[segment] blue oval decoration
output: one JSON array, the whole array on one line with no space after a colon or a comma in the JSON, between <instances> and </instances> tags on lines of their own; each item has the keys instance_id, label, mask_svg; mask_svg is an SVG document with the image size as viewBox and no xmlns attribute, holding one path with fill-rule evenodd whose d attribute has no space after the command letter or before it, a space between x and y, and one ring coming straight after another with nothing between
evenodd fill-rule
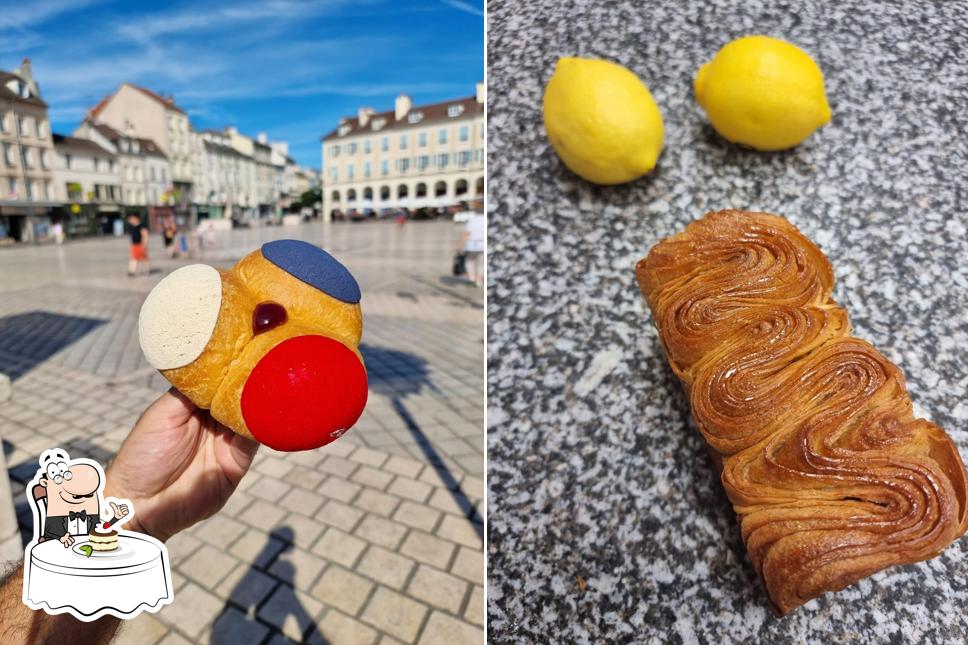
<instances>
[{"instance_id":1,"label":"blue oval decoration","mask_svg":"<svg viewBox=\"0 0 968 645\"><path fill-rule=\"evenodd\" d=\"M261 247L262 255L273 264L298 279L341 301L352 304L359 303L361 296L360 288L354 277L338 260L318 247L303 241L286 239L269 242Z\"/></svg>"}]
</instances>

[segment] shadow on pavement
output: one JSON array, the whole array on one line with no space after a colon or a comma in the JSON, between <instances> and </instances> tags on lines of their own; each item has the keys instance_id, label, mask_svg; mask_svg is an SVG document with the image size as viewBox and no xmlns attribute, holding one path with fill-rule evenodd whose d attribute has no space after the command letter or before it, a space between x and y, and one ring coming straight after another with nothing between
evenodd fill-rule
<instances>
[{"instance_id":1,"label":"shadow on pavement","mask_svg":"<svg viewBox=\"0 0 968 645\"><path fill-rule=\"evenodd\" d=\"M430 380L426 360L409 353L362 343L359 348L366 362L369 389L389 398L394 409L414 438L427 460L435 469L455 501L465 514L471 525L483 542L484 538L483 522L473 505L458 483L459 478L451 471L404 404L406 396L419 394L424 387L438 391Z\"/></svg>"},{"instance_id":2,"label":"shadow on pavement","mask_svg":"<svg viewBox=\"0 0 968 645\"><path fill-rule=\"evenodd\" d=\"M0 318L0 351L12 355L15 359L4 365L2 371L15 381L35 367L66 347L74 343L104 323L108 320L59 314L43 311L34 311Z\"/></svg>"},{"instance_id":3,"label":"shadow on pavement","mask_svg":"<svg viewBox=\"0 0 968 645\"><path fill-rule=\"evenodd\" d=\"M306 612L294 591L295 568L292 563L278 557L291 549L294 537L292 527L282 526L272 530L272 537L284 541L281 550L272 538L268 539L261 552L256 556L243 577L236 583L229 595L230 600L226 602L212 627L210 641L211 645L236 645L242 643L260 643L268 632L268 628L252 618L262 606L272 603L271 611L285 620L291 617L296 621L302 636L301 642L312 640L323 645L328 645L329 641L317 633L315 620ZM265 588L268 577L257 566L267 567L275 556L275 561L272 567L272 575L281 581L270 595ZM267 598L263 603L260 598Z\"/></svg>"}]
</instances>

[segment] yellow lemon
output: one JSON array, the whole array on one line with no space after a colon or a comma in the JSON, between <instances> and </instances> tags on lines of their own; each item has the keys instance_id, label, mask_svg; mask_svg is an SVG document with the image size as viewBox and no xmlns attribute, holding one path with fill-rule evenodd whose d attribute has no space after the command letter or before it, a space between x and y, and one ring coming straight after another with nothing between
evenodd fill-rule
<instances>
[{"instance_id":1,"label":"yellow lemon","mask_svg":"<svg viewBox=\"0 0 968 645\"><path fill-rule=\"evenodd\" d=\"M698 102L705 109L714 128L726 139L761 150L781 150L797 146L816 129L829 122L831 115L825 94L823 75L816 63L806 52L782 40L757 35L737 39L724 46L711 61L701 67L695 79L695 91Z\"/></svg>"},{"instance_id":2,"label":"yellow lemon","mask_svg":"<svg viewBox=\"0 0 968 645\"><path fill-rule=\"evenodd\" d=\"M561 58L545 89L543 103L543 113L545 128L553 148L568 168L588 181L600 184L617 184L631 181L651 171L655 165L663 146L664 131L661 113L649 90L639 78L625 67L607 61L577 58Z\"/></svg>"}]
</instances>

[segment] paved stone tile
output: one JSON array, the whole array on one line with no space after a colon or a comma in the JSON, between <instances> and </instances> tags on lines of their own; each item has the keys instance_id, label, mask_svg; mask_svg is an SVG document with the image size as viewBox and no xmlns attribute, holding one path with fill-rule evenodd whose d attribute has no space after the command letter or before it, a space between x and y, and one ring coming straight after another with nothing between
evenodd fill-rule
<instances>
[{"instance_id":1,"label":"paved stone tile","mask_svg":"<svg viewBox=\"0 0 968 645\"><path fill-rule=\"evenodd\" d=\"M283 541L271 537L260 531L249 529L230 547L230 553L244 562L248 562L260 567L266 567L285 546Z\"/></svg>"},{"instance_id":2,"label":"paved stone tile","mask_svg":"<svg viewBox=\"0 0 968 645\"><path fill-rule=\"evenodd\" d=\"M276 479L281 479L293 469L294 465L282 459L270 456L266 456L253 468L258 472L269 476Z\"/></svg>"},{"instance_id":3,"label":"paved stone tile","mask_svg":"<svg viewBox=\"0 0 968 645\"><path fill-rule=\"evenodd\" d=\"M237 490L229 499L219 512L230 517L236 518L241 515L248 506L253 502L254 498L246 493Z\"/></svg>"},{"instance_id":4,"label":"paved stone tile","mask_svg":"<svg viewBox=\"0 0 968 645\"><path fill-rule=\"evenodd\" d=\"M334 609L330 609L319 623L318 628L319 634L329 643L336 645L371 645L376 641L378 633L366 625Z\"/></svg>"},{"instance_id":5,"label":"paved stone tile","mask_svg":"<svg viewBox=\"0 0 968 645\"><path fill-rule=\"evenodd\" d=\"M265 604L258 610L258 617L281 630L283 634L293 640L300 641L308 629L315 625L317 617L323 608L322 604L308 595L284 585L280 585Z\"/></svg>"},{"instance_id":6,"label":"paved stone tile","mask_svg":"<svg viewBox=\"0 0 968 645\"><path fill-rule=\"evenodd\" d=\"M479 551L475 551L465 547L459 547L458 553L451 567L450 571L478 585L483 585L484 581L484 562L483 553Z\"/></svg>"},{"instance_id":7,"label":"paved stone tile","mask_svg":"<svg viewBox=\"0 0 968 645\"><path fill-rule=\"evenodd\" d=\"M237 605L245 609L253 609L265 600L278 583L278 581L247 563L243 562L230 572L226 576L216 588L215 593L222 598L230 600Z\"/></svg>"},{"instance_id":8,"label":"paved stone tile","mask_svg":"<svg viewBox=\"0 0 968 645\"><path fill-rule=\"evenodd\" d=\"M301 590L308 590L316 580L320 572L326 565L326 561L316 555L298 548L290 548L280 553L269 569L270 573L284 582Z\"/></svg>"},{"instance_id":9,"label":"paved stone tile","mask_svg":"<svg viewBox=\"0 0 968 645\"><path fill-rule=\"evenodd\" d=\"M409 501L404 501L393 515L393 519L397 521L428 532L433 530L442 514L442 512L424 505L417 504Z\"/></svg>"},{"instance_id":10,"label":"paved stone tile","mask_svg":"<svg viewBox=\"0 0 968 645\"><path fill-rule=\"evenodd\" d=\"M369 601L362 615L364 621L401 640L408 643L413 642L427 613L426 607L419 603L399 593L382 587L378 587Z\"/></svg>"},{"instance_id":11,"label":"paved stone tile","mask_svg":"<svg viewBox=\"0 0 968 645\"><path fill-rule=\"evenodd\" d=\"M206 544L199 548L179 566L179 570L184 574L207 589L213 589L237 564L237 560L216 547Z\"/></svg>"},{"instance_id":12,"label":"paved stone tile","mask_svg":"<svg viewBox=\"0 0 968 645\"><path fill-rule=\"evenodd\" d=\"M177 633L172 631L167 634L162 640L158 642L158 645L192 645L191 641L186 639Z\"/></svg>"},{"instance_id":13,"label":"paved stone tile","mask_svg":"<svg viewBox=\"0 0 968 645\"><path fill-rule=\"evenodd\" d=\"M290 513L284 520L282 525L278 525L271 530L271 535L286 542L290 542L302 548L307 549L313 545L325 527L314 519L302 515L298 513Z\"/></svg>"},{"instance_id":14,"label":"paved stone tile","mask_svg":"<svg viewBox=\"0 0 968 645\"><path fill-rule=\"evenodd\" d=\"M471 547L479 549L482 548L482 540L479 534L475 530L471 522L466 518L445 514L440 525L437 529L437 535L449 540Z\"/></svg>"},{"instance_id":15,"label":"paved stone tile","mask_svg":"<svg viewBox=\"0 0 968 645\"><path fill-rule=\"evenodd\" d=\"M263 476L246 491L252 495L268 502L277 502L282 497L291 489L291 485L282 481L269 476Z\"/></svg>"},{"instance_id":16,"label":"paved stone tile","mask_svg":"<svg viewBox=\"0 0 968 645\"><path fill-rule=\"evenodd\" d=\"M226 644L230 643L242 645L255 645L261 642L269 632L269 628L257 621L249 618L237 609L229 607L224 611L213 624L209 640L214 645Z\"/></svg>"},{"instance_id":17,"label":"paved stone tile","mask_svg":"<svg viewBox=\"0 0 968 645\"><path fill-rule=\"evenodd\" d=\"M411 478L416 478L425 464L405 457L394 455L383 466L384 470L388 471Z\"/></svg>"},{"instance_id":18,"label":"paved stone tile","mask_svg":"<svg viewBox=\"0 0 968 645\"><path fill-rule=\"evenodd\" d=\"M323 499L313 492L298 488L293 488L278 501L279 506L291 511L307 516L313 516L318 509L323 504Z\"/></svg>"},{"instance_id":19,"label":"paved stone tile","mask_svg":"<svg viewBox=\"0 0 968 645\"><path fill-rule=\"evenodd\" d=\"M367 579L336 565L331 565L323 574L313 587L310 592L314 597L330 606L335 607L351 615L355 615L363 605L374 585Z\"/></svg>"},{"instance_id":20,"label":"paved stone tile","mask_svg":"<svg viewBox=\"0 0 968 645\"><path fill-rule=\"evenodd\" d=\"M399 498L371 489L367 488L362 490L353 502L353 505L358 508L385 516L390 516L397 507L400 502Z\"/></svg>"},{"instance_id":21,"label":"paved stone tile","mask_svg":"<svg viewBox=\"0 0 968 645\"><path fill-rule=\"evenodd\" d=\"M247 528L243 523L239 522L224 514L220 513L195 526L192 531L195 536L210 544L221 547L223 551L241 535Z\"/></svg>"},{"instance_id":22,"label":"paved stone tile","mask_svg":"<svg viewBox=\"0 0 968 645\"><path fill-rule=\"evenodd\" d=\"M483 630L435 610L431 615L424 629L418 645L481 645L484 641L484 635Z\"/></svg>"},{"instance_id":23,"label":"paved stone tile","mask_svg":"<svg viewBox=\"0 0 968 645\"><path fill-rule=\"evenodd\" d=\"M443 487L453 489L459 485L459 481L462 475L460 472L452 473L444 471L437 467L429 466L420 473L419 480L431 484L432 486Z\"/></svg>"},{"instance_id":24,"label":"paved stone tile","mask_svg":"<svg viewBox=\"0 0 968 645\"><path fill-rule=\"evenodd\" d=\"M425 502L432 491L432 487L426 483L406 477L398 476L393 481L388 488L388 492L404 497L417 502Z\"/></svg>"},{"instance_id":25,"label":"paved stone tile","mask_svg":"<svg viewBox=\"0 0 968 645\"><path fill-rule=\"evenodd\" d=\"M485 606L485 599L482 586L474 586L464 613L464 618L469 621L483 627L484 626Z\"/></svg>"},{"instance_id":26,"label":"paved stone tile","mask_svg":"<svg viewBox=\"0 0 968 645\"><path fill-rule=\"evenodd\" d=\"M168 628L152 614L143 613L136 618L124 621L118 631L116 637L112 642L118 645L153 645L162 639L168 632Z\"/></svg>"},{"instance_id":27,"label":"paved stone tile","mask_svg":"<svg viewBox=\"0 0 968 645\"><path fill-rule=\"evenodd\" d=\"M170 624L177 625L180 631L192 638L199 637L204 629L210 625L221 610L223 603L215 596L192 582L188 582L178 593L177 600L163 609L164 619Z\"/></svg>"},{"instance_id":28,"label":"paved stone tile","mask_svg":"<svg viewBox=\"0 0 968 645\"><path fill-rule=\"evenodd\" d=\"M406 527L387 519L373 515L367 515L356 528L355 535L375 544L391 549L396 549L407 530Z\"/></svg>"},{"instance_id":29,"label":"paved stone tile","mask_svg":"<svg viewBox=\"0 0 968 645\"><path fill-rule=\"evenodd\" d=\"M325 473L308 467L301 466L297 466L290 471L284 478L288 483L293 484L302 488L315 491L322 483L326 478ZM296 454L304 454L302 453L293 453Z\"/></svg>"},{"instance_id":30,"label":"paved stone tile","mask_svg":"<svg viewBox=\"0 0 968 645\"><path fill-rule=\"evenodd\" d=\"M446 512L458 515L466 515L472 507L470 500L458 493L445 489L435 489L428 502L429 505Z\"/></svg>"},{"instance_id":31,"label":"paved stone tile","mask_svg":"<svg viewBox=\"0 0 968 645\"><path fill-rule=\"evenodd\" d=\"M483 499L486 495L485 482L481 479L476 477L466 476L461 480L461 488L465 495L473 499Z\"/></svg>"},{"instance_id":32,"label":"paved stone tile","mask_svg":"<svg viewBox=\"0 0 968 645\"><path fill-rule=\"evenodd\" d=\"M316 489L318 493L328 498L347 503L353 500L362 488L360 485L340 478L335 476L331 476L322 484Z\"/></svg>"},{"instance_id":33,"label":"paved stone tile","mask_svg":"<svg viewBox=\"0 0 968 645\"><path fill-rule=\"evenodd\" d=\"M285 517L286 512L277 505L273 504L261 499L257 499L247 507L245 511L238 517L251 526L265 529L276 525Z\"/></svg>"},{"instance_id":34,"label":"paved stone tile","mask_svg":"<svg viewBox=\"0 0 968 645\"><path fill-rule=\"evenodd\" d=\"M204 543L188 531L184 531L172 537L165 543L172 563L176 565L180 563L190 556L195 550Z\"/></svg>"},{"instance_id":35,"label":"paved stone tile","mask_svg":"<svg viewBox=\"0 0 968 645\"><path fill-rule=\"evenodd\" d=\"M389 483L393 478L393 475L368 466L360 466L353 475L351 479L356 482L372 488L382 490L386 488Z\"/></svg>"},{"instance_id":36,"label":"paved stone tile","mask_svg":"<svg viewBox=\"0 0 968 645\"><path fill-rule=\"evenodd\" d=\"M352 531L364 514L363 512L343 503L330 500L316 513L316 519L326 524L348 531Z\"/></svg>"},{"instance_id":37,"label":"paved stone tile","mask_svg":"<svg viewBox=\"0 0 968 645\"><path fill-rule=\"evenodd\" d=\"M427 563L441 569L446 569L457 546L450 542L419 531L410 531L400 548L401 553L421 562Z\"/></svg>"},{"instance_id":38,"label":"paved stone tile","mask_svg":"<svg viewBox=\"0 0 968 645\"><path fill-rule=\"evenodd\" d=\"M380 583L396 589L402 589L414 567L414 562L410 559L377 546L371 546L364 555L356 568L357 571Z\"/></svg>"},{"instance_id":39,"label":"paved stone tile","mask_svg":"<svg viewBox=\"0 0 968 645\"><path fill-rule=\"evenodd\" d=\"M360 464L335 455L328 455L317 467L319 470L346 479L350 477L360 466Z\"/></svg>"},{"instance_id":40,"label":"paved stone tile","mask_svg":"<svg viewBox=\"0 0 968 645\"><path fill-rule=\"evenodd\" d=\"M383 465L387 460L386 454L380 451L372 450L365 447L360 447L349 455L349 459L356 462L377 468Z\"/></svg>"},{"instance_id":41,"label":"paved stone tile","mask_svg":"<svg viewBox=\"0 0 968 645\"><path fill-rule=\"evenodd\" d=\"M311 549L315 553L327 559L349 567L353 567L359 556L366 547L366 542L334 527L330 527Z\"/></svg>"},{"instance_id":42,"label":"paved stone tile","mask_svg":"<svg viewBox=\"0 0 968 645\"><path fill-rule=\"evenodd\" d=\"M459 578L423 564L420 564L407 587L407 593L412 596L438 608L443 609L455 614L459 613L469 586L468 583Z\"/></svg>"}]
</instances>

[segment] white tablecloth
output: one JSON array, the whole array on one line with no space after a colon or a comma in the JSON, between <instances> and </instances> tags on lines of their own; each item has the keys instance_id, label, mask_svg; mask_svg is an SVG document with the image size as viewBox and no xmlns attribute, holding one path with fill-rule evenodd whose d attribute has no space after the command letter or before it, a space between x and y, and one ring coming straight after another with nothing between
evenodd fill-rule
<instances>
[{"instance_id":1,"label":"white tablecloth","mask_svg":"<svg viewBox=\"0 0 968 645\"><path fill-rule=\"evenodd\" d=\"M155 540L136 533L119 535L119 547L117 551L87 557L75 551L77 546L87 543L87 537L77 537L74 547L67 547L55 540L49 540L33 546L28 553L29 570L25 599L37 609L44 605L52 613L61 613L71 610L85 621L109 614L125 618L144 609L154 611L173 599L166 551Z\"/></svg>"}]
</instances>

